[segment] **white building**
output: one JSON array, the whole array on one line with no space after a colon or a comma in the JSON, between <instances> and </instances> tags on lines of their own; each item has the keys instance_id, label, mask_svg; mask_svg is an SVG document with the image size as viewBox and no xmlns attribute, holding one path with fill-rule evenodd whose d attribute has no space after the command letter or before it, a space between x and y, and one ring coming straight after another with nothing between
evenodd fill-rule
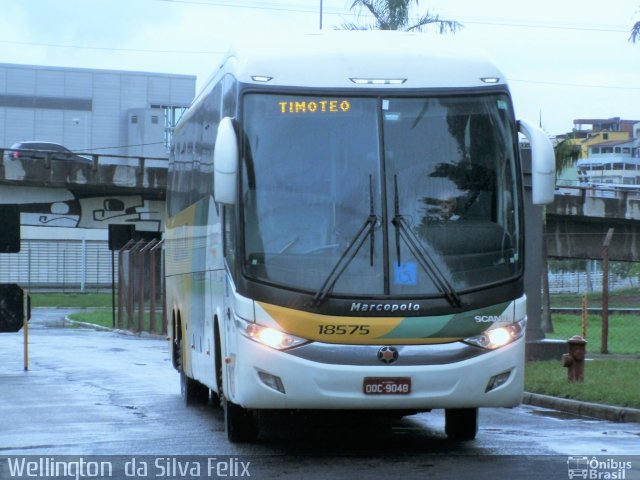
<instances>
[{"instance_id":1,"label":"white building","mask_svg":"<svg viewBox=\"0 0 640 480\"><path fill-rule=\"evenodd\" d=\"M74 151L110 154L166 157L172 128L180 114L188 107L195 95L196 77L189 75L35 66L0 63L0 147L7 148L19 141L37 140L59 143Z\"/></svg>"}]
</instances>

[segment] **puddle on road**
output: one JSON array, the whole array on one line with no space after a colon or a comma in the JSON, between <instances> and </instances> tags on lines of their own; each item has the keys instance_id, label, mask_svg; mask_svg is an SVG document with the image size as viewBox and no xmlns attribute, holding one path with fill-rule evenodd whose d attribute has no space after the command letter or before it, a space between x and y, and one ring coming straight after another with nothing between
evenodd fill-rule
<instances>
[{"instance_id":1,"label":"puddle on road","mask_svg":"<svg viewBox=\"0 0 640 480\"><path fill-rule=\"evenodd\" d=\"M552 410L540 409L536 409L529 412L534 415L552 418L564 420L583 420L590 418L570 413L560 411Z\"/></svg>"}]
</instances>

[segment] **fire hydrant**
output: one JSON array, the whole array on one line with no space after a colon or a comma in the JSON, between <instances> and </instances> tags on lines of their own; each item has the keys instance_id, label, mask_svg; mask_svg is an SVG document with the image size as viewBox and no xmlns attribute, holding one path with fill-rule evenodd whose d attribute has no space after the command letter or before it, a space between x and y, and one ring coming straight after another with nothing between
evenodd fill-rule
<instances>
[{"instance_id":1,"label":"fire hydrant","mask_svg":"<svg viewBox=\"0 0 640 480\"><path fill-rule=\"evenodd\" d=\"M567 342L569 349L569 353L562 355L563 366L568 368L568 379L569 383L580 382L584 382L584 364L586 353L586 347L587 341L582 337L577 335L570 338Z\"/></svg>"}]
</instances>

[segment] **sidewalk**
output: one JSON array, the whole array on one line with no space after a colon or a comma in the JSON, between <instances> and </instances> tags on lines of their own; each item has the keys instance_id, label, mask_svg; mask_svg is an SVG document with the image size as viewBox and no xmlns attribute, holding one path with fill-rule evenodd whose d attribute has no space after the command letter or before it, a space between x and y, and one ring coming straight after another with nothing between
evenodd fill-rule
<instances>
[{"instance_id":1,"label":"sidewalk","mask_svg":"<svg viewBox=\"0 0 640 480\"><path fill-rule=\"evenodd\" d=\"M523 396L523 403L527 404L556 410L576 415L605 420L625 423L627 422L640 423L640 409L613 406L593 403L561 398L540 394L525 392Z\"/></svg>"}]
</instances>

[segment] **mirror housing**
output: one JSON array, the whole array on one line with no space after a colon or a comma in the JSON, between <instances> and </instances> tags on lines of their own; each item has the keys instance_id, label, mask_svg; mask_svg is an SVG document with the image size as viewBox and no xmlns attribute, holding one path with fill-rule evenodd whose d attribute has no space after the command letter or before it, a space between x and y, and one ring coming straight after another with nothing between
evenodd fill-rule
<instances>
[{"instance_id":1,"label":"mirror housing","mask_svg":"<svg viewBox=\"0 0 640 480\"><path fill-rule=\"evenodd\" d=\"M220 122L217 132L213 157L214 169L214 198L217 203L227 204L232 205L236 203L237 178L239 159L238 141L236 132L233 124L233 120L229 117L224 117Z\"/></svg>"},{"instance_id":2,"label":"mirror housing","mask_svg":"<svg viewBox=\"0 0 640 480\"><path fill-rule=\"evenodd\" d=\"M555 184L555 153L550 140L546 134L542 129L531 123L521 120L518 121L519 131L525 135L529 140L531 148L532 160L532 198L533 204L538 205L548 204L554 202Z\"/></svg>"}]
</instances>

